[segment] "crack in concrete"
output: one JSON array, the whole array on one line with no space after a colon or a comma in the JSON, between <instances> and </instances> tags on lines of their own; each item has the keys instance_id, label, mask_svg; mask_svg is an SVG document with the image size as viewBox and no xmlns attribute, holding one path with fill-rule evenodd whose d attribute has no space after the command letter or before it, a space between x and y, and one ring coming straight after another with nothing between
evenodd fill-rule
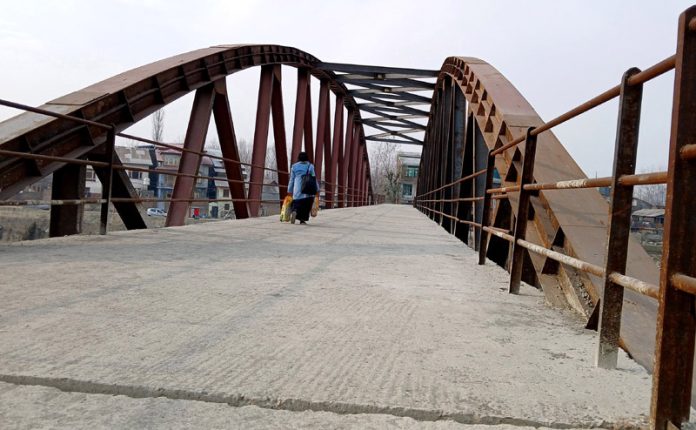
<instances>
[{"instance_id":1,"label":"crack in concrete","mask_svg":"<svg viewBox=\"0 0 696 430\"><path fill-rule=\"evenodd\" d=\"M499 416L479 416L474 413L456 412L446 412L442 410L412 408L408 407L361 404L327 401L315 401L292 398L283 399L267 397L261 398L248 397L242 394L210 393L206 391L195 391L161 387L155 388L134 385L112 384L66 378L44 377L25 375L14 375L0 374L0 382L21 386L38 386L54 388L64 392L109 395L121 395L135 399L160 397L172 400L197 401L229 405L235 407L254 406L266 409L299 412L307 411L326 412L345 415L362 414L377 414L411 418L417 421L430 422L448 420L467 425L507 425L523 427L543 427L555 429L598 428L629 430L642 429L642 425L635 423L612 423L607 421L571 423L547 422L523 418Z\"/></svg>"}]
</instances>

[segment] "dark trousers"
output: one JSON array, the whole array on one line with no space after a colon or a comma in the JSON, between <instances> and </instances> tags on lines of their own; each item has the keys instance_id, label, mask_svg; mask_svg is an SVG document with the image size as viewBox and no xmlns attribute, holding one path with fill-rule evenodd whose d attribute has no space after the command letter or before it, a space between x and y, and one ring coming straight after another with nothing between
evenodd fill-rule
<instances>
[{"instance_id":1,"label":"dark trousers","mask_svg":"<svg viewBox=\"0 0 696 430\"><path fill-rule=\"evenodd\" d=\"M293 200L292 204L292 208L296 213L296 219L302 221L308 221L310 216L311 209L314 202L314 197L309 197L311 198L306 198Z\"/></svg>"}]
</instances>

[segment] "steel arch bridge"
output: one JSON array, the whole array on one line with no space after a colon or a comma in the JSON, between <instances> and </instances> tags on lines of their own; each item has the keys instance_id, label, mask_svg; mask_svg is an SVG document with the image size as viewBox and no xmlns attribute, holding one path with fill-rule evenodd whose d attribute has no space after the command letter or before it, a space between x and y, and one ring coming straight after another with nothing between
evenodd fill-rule
<instances>
[{"instance_id":1,"label":"steel arch bridge","mask_svg":"<svg viewBox=\"0 0 696 430\"><path fill-rule=\"evenodd\" d=\"M173 189L166 225L183 225L193 200L196 179L215 179L199 173L204 146L210 120L214 117L232 203L237 219L258 216L262 198L266 154L271 119L280 196L287 191L290 163L302 149L308 153L323 181L325 208L369 205L376 203L366 142L414 144L423 146L415 206L480 253L480 264L488 258L511 271L510 292L516 293L521 280L541 288L551 305L572 308L588 319L588 327L599 327L598 365L614 368L617 348L621 345L649 369L655 356L653 424L661 428L688 415L693 361L694 339L693 295L696 291L696 266L686 238L696 235L696 202L686 196L694 189L696 62L696 7L682 14L676 54L644 70L628 69L620 84L551 121L545 123L512 84L491 65L477 58L447 57L439 71L324 62L298 49L275 45L224 45L198 50L139 67L34 108L4 100L0 104L29 111L0 124L0 200L7 201L30 184L53 173L51 236L80 233L85 167L91 165L104 185L104 196L97 201L107 208L112 202L128 230L146 228L135 190L113 148L116 135L178 150L182 155ZM620 102L613 176L590 181L549 129L617 96ZM636 176L635 158L643 83L672 69L676 70L669 171ZM668 193L664 252L661 269L630 235L630 207L633 185L667 183ZM261 67L250 179L245 182L229 104L226 76L253 67ZM193 91L195 96L183 147L177 147L125 134L124 130L166 105ZM286 136L281 66L297 67L297 87L292 135ZM320 81L317 111L312 110L311 77ZM609 203L596 191L597 186L613 187ZM676 329L686 331L684 341L676 342ZM330 94L334 94L336 110L330 113Z\"/></svg>"}]
</instances>

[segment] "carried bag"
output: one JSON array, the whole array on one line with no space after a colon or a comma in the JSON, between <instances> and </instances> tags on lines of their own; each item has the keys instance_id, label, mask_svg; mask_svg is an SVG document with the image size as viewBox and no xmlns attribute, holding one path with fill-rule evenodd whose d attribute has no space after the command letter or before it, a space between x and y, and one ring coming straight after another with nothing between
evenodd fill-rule
<instances>
[{"instance_id":1,"label":"carried bag","mask_svg":"<svg viewBox=\"0 0 696 430\"><path fill-rule=\"evenodd\" d=\"M312 217L316 217L318 215L319 209L319 197L317 196L316 195L311 209L310 214Z\"/></svg>"},{"instance_id":2,"label":"carried bag","mask_svg":"<svg viewBox=\"0 0 696 430\"><path fill-rule=\"evenodd\" d=\"M310 172L311 168L311 164L309 164L306 172L301 178L301 185L300 189L301 193L309 195L315 195L318 191L318 186L317 181L315 176L312 176Z\"/></svg>"},{"instance_id":3,"label":"carried bag","mask_svg":"<svg viewBox=\"0 0 696 430\"><path fill-rule=\"evenodd\" d=\"M288 195L284 199L281 210L280 217L280 221L283 222L289 222L291 218L292 207L292 203L293 199L292 197Z\"/></svg>"}]
</instances>

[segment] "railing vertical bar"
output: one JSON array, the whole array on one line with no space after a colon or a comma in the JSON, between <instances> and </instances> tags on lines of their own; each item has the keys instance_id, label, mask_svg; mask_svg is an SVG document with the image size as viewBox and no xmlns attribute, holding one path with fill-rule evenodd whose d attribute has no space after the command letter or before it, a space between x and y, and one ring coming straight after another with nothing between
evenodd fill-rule
<instances>
[{"instance_id":1,"label":"railing vertical bar","mask_svg":"<svg viewBox=\"0 0 696 430\"><path fill-rule=\"evenodd\" d=\"M673 104L670 141L663 249L660 277L659 307L657 317L657 331L650 422L651 428L661 430L674 426L679 427L689 419L694 357L694 347L696 331L695 298L688 293L680 290L674 285L674 275L679 274L694 276L696 272L696 258L693 241L696 236L696 223L693 218L696 213L696 163L692 160L684 160L680 155L681 149L692 142L696 133L696 30L689 28L689 23L696 19L696 6L692 6L680 15L675 70Z\"/></svg>"},{"instance_id":2,"label":"railing vertical bar","mask_svg":"<svg viewBox=\"0 0 696 430\"><path fill-rule=\"evenodd\" d=\"M634 174L637 154L642 95L642 84L628 86L628 79L641 71L633 67L623 74L621 85L613 169L611 198L609 214L609 228L606 246L604 285L603 295L600 302L598 347L595 364L600 368L614 369L617 365L624 288L612 281L610 277L612 273L625 274L631 223L631 213L633 197L633 186L620 186L618 182L621 176Z\"/></svg>"},{"instance_id":3,"label":"railing vertical bar","mask_svg":"<svg viewBox=\"0 0 696 430\"><path fill-rule=\"evenodd\" d=\"M516 242L525 238L526 231L529 212L530 198L530 191L524 190L523 185L533 182L533 175L536 150L536 136L531 135L532 126L527 131L524 156L523 165L520 181L520 187L517 216L514 235L513 249L511 263L509 293L518 295L520 288L523 260L525 249Z\"/></svg>"}]
</instances>

